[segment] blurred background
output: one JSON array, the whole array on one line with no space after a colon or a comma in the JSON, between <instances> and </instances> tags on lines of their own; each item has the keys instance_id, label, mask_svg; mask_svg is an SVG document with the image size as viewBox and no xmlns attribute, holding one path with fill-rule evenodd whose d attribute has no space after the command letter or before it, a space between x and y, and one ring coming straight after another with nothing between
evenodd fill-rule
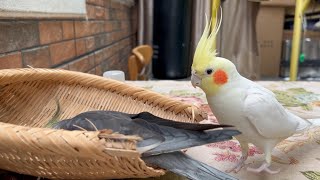
<instances>
[{"instance_id":1,"label":"blurred background","mask_svg":"<svg viewBox=\"0 0 320 180\"><path fill-rule=\"evenodd\" d=\"M224 0L220 1L210 0L71 0L67 1L59 0L1 0L0 5L0 69L28 67L41 68L58 68L94 74L102 76L104 72L112 70L119 70L124 72L127 80L174 79L184 79L189 78L194 50L205 26L205 14L209 18L216 15L220 19L221 13L223 18L216 45L219 55L233 61L242 75L253 80L289 80L292 48L293 30L297 4L295 0ZM300 25L302 30L300 37L297 74L297 80L318 80L320 76L319 70L320 66L320 9L318 1L311 0L301 17L302 21ZM222 12L214 10L214 5L217 1L222 8Z\"/></svg>"}]
</instances>

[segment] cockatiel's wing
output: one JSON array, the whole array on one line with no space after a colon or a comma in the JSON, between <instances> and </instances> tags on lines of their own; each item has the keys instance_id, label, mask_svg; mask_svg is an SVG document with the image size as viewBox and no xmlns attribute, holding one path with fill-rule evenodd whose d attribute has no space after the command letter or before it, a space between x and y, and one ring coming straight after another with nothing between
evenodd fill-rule
<instances>
[{"instance_id":1,"label":"cockatiel's wing","mask_svg":"<svg viewBox=\"0 0 320 180\"><path fill-rule=\"evenodd\" d=\"M170 125L170 121L156 116L150 117L150 123L147 117L143 116L140 117L136 115L133 119L129 114L120 112L108 111L91 111L89 112L82 113L70 119L61 121L56 124L54 128L58 129L75 130L79 130L80 127L86 130L92 131L94 130L110 129L125 135L136 135L142 138L137 144L139 152L146 156L176 151L187 148L221 141L230 140L234 136L240 134L240 131L229 129L216 129L218 128L225 127L225 125L200 124L194 126L189 123L179 123L172 121ZM191 130L193 126L196 130ZM185 129L178 127L184 127Z\"/></svg>"},{"instance_id":2,"label":"cockatiel's wing","mask_svg":"<svg viewBox=\"0 0 320 180\"><path fill-rule=\"evenodd\" d=\"M272 94L267 91L265 91L259 87L252 87L247 90L247 95L245 99L244 106L244 111L247 119L257 130L263 137L270 138L277 138L286 137L290 136L295 133L303 121L302 119L286 111L284 107L279 103L272 93Z\"/></svg>"}]
</instances>

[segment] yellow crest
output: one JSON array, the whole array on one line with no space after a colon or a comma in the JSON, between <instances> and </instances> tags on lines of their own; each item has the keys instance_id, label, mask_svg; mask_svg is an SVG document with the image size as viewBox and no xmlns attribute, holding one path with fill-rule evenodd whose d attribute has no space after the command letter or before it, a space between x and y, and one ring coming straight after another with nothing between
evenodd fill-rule
<instances>
[{"instance_id":1,"label":"yellow crest","mask_svg":"<svg viewBox=\"0 0 320 180\"><path fill-rule=\"evenodd\" d=\"M203 65L205 65L208 63L212 60L213 60L216 55L216 50L214 46L216 40L216 36L221 25L222 17L222 12L221 14L220 21L216 20L214 28L211 29L211 25L212 21L211 19L209 24L207 18L206 19L206 25L203 33L199 41L196 49L195 52L192 66L193 68L200 67Z\"/></svg>"}]
</instances>

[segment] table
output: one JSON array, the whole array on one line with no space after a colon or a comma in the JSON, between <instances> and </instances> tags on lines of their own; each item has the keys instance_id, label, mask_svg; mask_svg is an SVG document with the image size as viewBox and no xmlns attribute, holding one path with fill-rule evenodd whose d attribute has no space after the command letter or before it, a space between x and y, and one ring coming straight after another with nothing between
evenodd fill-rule
<instances>
[{"instance_id":1,"label":"table","mask_svg":"<svg viewBox=\"0 0 320 180\"><path fill-rule=\"evenodd\" d=\"M275 175L271 175L264 173L259 175L247 172L244 167L237 173L232 173L233 176L246 180L250 179L266 179L270 180L279 179L320 179L320 82L301 82L265 81L258 81L259 84L275 92L279 101L287 108L294 113L304 118L308 119L318 126L313 127L303 133L294 135L283 141L277 145L272 154L273 163L271 168L281 168L281 172ZM190 81L169 81L128 81L129 84L151 90L171 97L172 98L193 104L208 112L208 118L205 122L218 122L208 105L203 92L199 88L195 89L192 87ZM220 170L224 171L234 165L241 156L241 152L239 144L236 140L231 140L224 142L216 143L187 149L186 153L197 160L204 162ZM263 152L251 144L247 164L256 167L260 165L263 160Z\"/></svg>"}]
</instances>

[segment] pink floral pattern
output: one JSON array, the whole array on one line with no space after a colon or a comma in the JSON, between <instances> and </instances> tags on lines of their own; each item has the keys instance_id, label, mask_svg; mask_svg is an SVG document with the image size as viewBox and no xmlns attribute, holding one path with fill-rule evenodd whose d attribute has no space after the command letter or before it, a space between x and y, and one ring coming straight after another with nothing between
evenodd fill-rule
<instances>
[{"instance_id":1,"label":"pink floral pattern","mask_svg":"<svg viewBox=\"0 0 320 180\"><path fill-rule=\"evenodd\" d=\"M210 121L212 123L218 123L218 120L217 119L212 112L208 104L202 104L201 103L200 108L206 112L207 112L208 116L208 121Z\"/></svg>"},{"instance_id":2,"label":"pink floral pattern","mask_svg":"<svg viewBox=\"0 0 320 180\"><path fill-rule=\"evenodd\" d=\"M231 151L234 152L241 152L241 148L239 144L240 143L238 143L234 141L223 141L225 142L221 142L213 143L205 146L212 148L218 148L223 150L227 150L226 149Z\"/></svg>"},{"instance_id":3,"label":"pink floral pattern","mask_svg":"<svg viewBox=\"0 0 320 180\"><path fill-rule=\"evenodd\" d=\"M262 154L264 153L255 146L250 146L248 152L248 156L253 156L257 154Z\"/></svg>"},{"instance_id":4,"label":"pink floral pattern","mask_svg":"<svg viewBox=\"0 0 320 180\"><path fill-rule=\"evenodd\" d=\"M215 160L219 162L221 161L225 161L234 162L235 159L240 158L241 152L241 147L239 143L233 140L228 141L220 142L219 142L206 145L207 147L215 149L217 148L221 150L221 151L213 153L213 155L217 156L215 158ZM257 154L263 154L263 152L259 150L256 146L249 146L248 155L249 156L253 156ZM238 153L240 155L238 155L234 153ZM228 151L223 151L223 150L227 150Z\"/></svg>"},{"instance_id":5,"label":"pink floral pattern","mask_svg":"<svg viewBox=\"0 0 320 180\"><path fill-rule=\"evenodd\" d=\"M219 162L223 161L227 161L235 163L239 160L238 159L239 155L233 154L228 152L226 153L213 153L213 155L217 156L213 159Z\"/></svg>"}]
</instances>

